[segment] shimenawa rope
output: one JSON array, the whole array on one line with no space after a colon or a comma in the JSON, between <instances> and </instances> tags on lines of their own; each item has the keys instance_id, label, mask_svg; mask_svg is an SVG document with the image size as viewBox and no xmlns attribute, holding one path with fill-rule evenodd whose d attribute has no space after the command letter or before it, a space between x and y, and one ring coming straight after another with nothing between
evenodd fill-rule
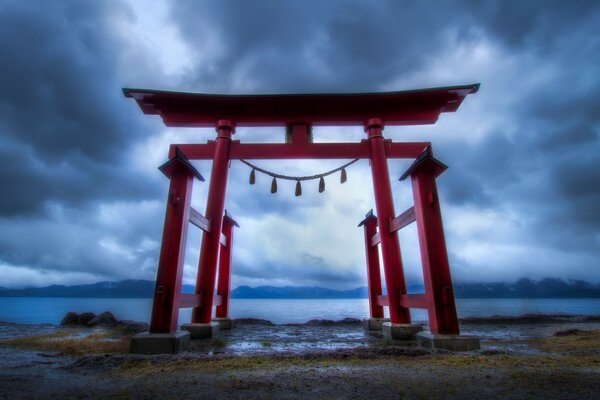
<instances>
[{"instance_id":1,"label":"shimenawa rope","mask_svg":"<svg viewBox=\"0 0 600 400\"><path fill-rule=\"evenodd\" d=\"M252 168L249 179L251 185L255 184L255 172L257 171L272 177L273 178L271 186L271 193L277 193L277 179L297 181L296 186L295 195L299 197L302 193L300 181L303 181L319 179L319 193L322 193L325 189L325 183L324 178L341 170L340 181L343 184L347 179L347 173L345 168L358 161L360 159L355 159L339 167L323 173L309 176L292 176L280 174L261 168L243 159L240 159L241 162Z\"/></svg>"}]
</instances>

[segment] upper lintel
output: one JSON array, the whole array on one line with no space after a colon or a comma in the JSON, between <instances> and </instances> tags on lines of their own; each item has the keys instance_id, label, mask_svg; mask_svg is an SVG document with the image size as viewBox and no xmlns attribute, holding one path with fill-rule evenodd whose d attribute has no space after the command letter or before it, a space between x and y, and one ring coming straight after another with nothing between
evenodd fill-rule
<instances>
[{"instance_id":1,"label":"upper lintel","mask_svg":"<svg viewBox=\"0 0 600 400\"><path fill-rule=\"evenodd\" d=\"M442 112L455 112L467 95L478 91L479 84L392 92L366 93L279 94L239 95L191 93L124 88L123 92L126 97L135 99L144 114L160 115L167 126L193 127L214 127L216 122L221 119L229 119L235 122L237 126L284 126L295 123L309 123L316 126L331 125L363 125L367 119L375 117L380 118L388 125L409 125L432 124L436 122Z\"/></svg>"}]
</instances>

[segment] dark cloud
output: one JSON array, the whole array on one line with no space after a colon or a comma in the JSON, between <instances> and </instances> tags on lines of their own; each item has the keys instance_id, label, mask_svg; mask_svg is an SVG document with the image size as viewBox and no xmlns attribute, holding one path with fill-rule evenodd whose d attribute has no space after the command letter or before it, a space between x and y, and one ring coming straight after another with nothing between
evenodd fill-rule
<instances>
[{"instance_id":1,"label":"dark cloud","mask_svg":"<svg viewBox=\"0 0 600 400\"><path fill-rule=\"evenodd\" d=\"M439 2L379 2L375 5L368 1L288 2L263 0L256 2L237 1L208 2L183 1L172 3L173 17L191 48L198 48L200 53L209 35L216 37L217 54L193 69L189 84L199 90L216 90L227 91L244 90L249 83L250 89L266 92L344 91L377 90L391 81L420 67L446 45L453 45L456 39L470 36L469 30L463 28L467 19L460 13L452 12L453 19L447 18L453 7Z\"/></svg>"},{"instance_id":2,"label":"dark cloud","mask_svg":"<svg viewBox=\"0 0 600 400\"><path fill-rule=\"evenodd\" d=\"M290 285L321 286L335 288L347 288L363 286L365 277L364 268L345 269L341 271L332 270L324 261L321 257L306 253L304 253L300 260L294 260L289 263L266 261L260 265L249 264L244 260L236 260L235 270L233 271L234 279L242 282L249 281L266 281L274 279L280 281L284 285Z\"/></svg>"},{"instance_id":3,"label":"dark cloud","mask_svg":"<svg viewBox=\"0 0 600 400\"><path fill-rule=\"evenodd\" d=\"M0 0L0 158L3 162L0 181L5 190L0 198L0 264L63 272L88 271L99 278L153 277L162 220L166 182L155 170L143 173L132 164L132 150L161 130L159 119L144 117L130 100L123 99L120 89L133 81L143 86L206 92L304 92L384 90L468 83L482 81L481 92L469 98L452 120L465 122L451 127L448 137L432 133L436 155L451 167L439 180L443 202L454 209L501 215L512 222L513 231L470 233L447 229L449 243L490 246L488 261L510 262L512 274L534 274L538 265L559 252L565 264L556 274L567 277L599 259L600 205L600 114L599 39L600 13L598 1L456 1L452 2L414 1L175 1L170 3L165 23L179 34L189 50L189 58L177 72L166 77L157 58L147 57L146 51L155 45L142 34L125 36L119 30L144 21L124 1L75 1L29 2ZM249 168L236 164L232 165L226 206L238 219L265 218L277 214L296 224L332 197L333 181L328 181L325 195L310 195L311 184L303 186L306 195L295 199L292 185L281 183L278 195L269 195L270 178L260 176L255 186L247 186ZM363 277L343 268L325 268L323 255L311 251L285 263L259 255L251 260L237 258L234 273L242 279L289 279L300 284L358 283ZM257 162L260 166L289 174L317 173L339 164ZM452 248L451 257L459 279L483 268L460 248ZM503 257L502 249L528 248L530 253ZM354 217L356 205L339 205L345 215ZM504 278L497 271L479 275L484 279ZM355 165L356 172L368 174L367 165ZM208 179L210 169L200 168Z\"/></svg>"},{"instance_id":4,"label":"dark cloud","mask_svg":"<svg viewBox=\"0 0 600 400\"><path fill-rule=\"evenodd\" d=\"M34 149L25 144L5 143L0 149L0 157L7 167L0 169L0 180L9 190L0 199L0 211L3 216L20 216L44 213L50 203L59 203L67 206L87 208L91 205L106 201L128 201L155 197L158 189L150 185L148 180L135 174L127 174L126 161L122 160L116 165L109 163L102 163L75 153L61 162L48 164L36 157Z\"/></svg>"},{"instance_id":5,"label":"dark cloud","mask_svg":"<svg viewBox=\"0 0 600 400\"><path fill-rule=\"evenodd\" d=\"M133 178L127 174L128 156L132 144L149 131L140 125L123 100L117 75L117 60L121 44L111 33L110 18L115 15L132 18L129 10L118 2L68 1L47 3L4 1L0 7L0 53L4 55L0 67L0 150L5 167L1 173L3 180L11 189L11 195L1 198L0 215L25 214L38 211L45 202L52 201L77 204L98 200L144 198L157 193L141 177Z\"/></svg>"},{"instance_id":6,"label":"dark cloud","mask_svg":"<svg viewBox=\"0 0 600 400\"><path fill-rule=\"evenodd\" d=\"M597 19L596 13L600 9L598 2L591 0L574 2L535 0L522 2L506 0L495 0L483 2L473 0L465 1L465 11L471 13L474 19L472 23L478 23L491 34L500 39L509 46L523 48L529 51L545 51L555 46L565 45L564 37L572 34L574 27L583 25L593 19Z\"/></svg>"}]
</instances>

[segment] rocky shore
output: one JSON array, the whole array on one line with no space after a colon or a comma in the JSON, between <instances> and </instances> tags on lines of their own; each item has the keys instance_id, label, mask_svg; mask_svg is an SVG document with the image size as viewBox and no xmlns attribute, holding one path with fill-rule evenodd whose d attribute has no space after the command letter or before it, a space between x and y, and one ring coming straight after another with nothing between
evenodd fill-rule
<instances>
[{"instance_id":1,"label":"rocky shore","mask_svg":"<svg viewBox=\"0 0 600 400\"><path fill-rule=\"evenodd\" d=\"M314 321L304 324L276 325L262 320L237 320L235 329L221 332L220 338L193 342L190 350L182 354L145 356L127 354L128 341L135 330L123 329L118 320L102 316L103 323L88 324L94 319L80 315L64 322L63 326L0 323L0 399L27 398L109 398L113 399L192 398L288 398L292 399L327 398L444 398L579 399L596 398L600 388L600 318L584 316L524 316L520 318L497 317L462 322L462 332L479 335L483 349L474 352L456 353L423 349L411 343L388 343L377 334L366 334L357 320L333 321Z\"/></svg>"}]
</instances>

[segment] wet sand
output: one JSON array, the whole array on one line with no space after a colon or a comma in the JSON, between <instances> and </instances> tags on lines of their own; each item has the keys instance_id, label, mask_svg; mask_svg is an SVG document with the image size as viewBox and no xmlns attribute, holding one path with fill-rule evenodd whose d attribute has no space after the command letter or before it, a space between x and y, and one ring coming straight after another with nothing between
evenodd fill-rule
<instances>
[{"instance_id":1,"label":"wet sand","mask_svg":"<svg viewBox=\"0 0 600 400\"><path fill-rule=\"evenodd\" d=\"M194 341L189 351L178 355L158 355L148 356L124 354L128 337L117 331L98 329L64 328L48 325L24 325L0 323L0 399L29 398L108 398L112 399L193 398L256 399L261 398L306 399L368 398L383 399L414 398L443 398L580 399L597 398L600 388L600 320L562 317L513 320L491 319L462 322L462 333L477 334L482 340L482 349L474 352L458 353L422 349L411 343L388 343L378 334L366 334L356 320L333 324L325 322L299 325L273 325L263 321L239 321L233 331L222 331L218 339Z\"/></svg>"}]
</instances>

